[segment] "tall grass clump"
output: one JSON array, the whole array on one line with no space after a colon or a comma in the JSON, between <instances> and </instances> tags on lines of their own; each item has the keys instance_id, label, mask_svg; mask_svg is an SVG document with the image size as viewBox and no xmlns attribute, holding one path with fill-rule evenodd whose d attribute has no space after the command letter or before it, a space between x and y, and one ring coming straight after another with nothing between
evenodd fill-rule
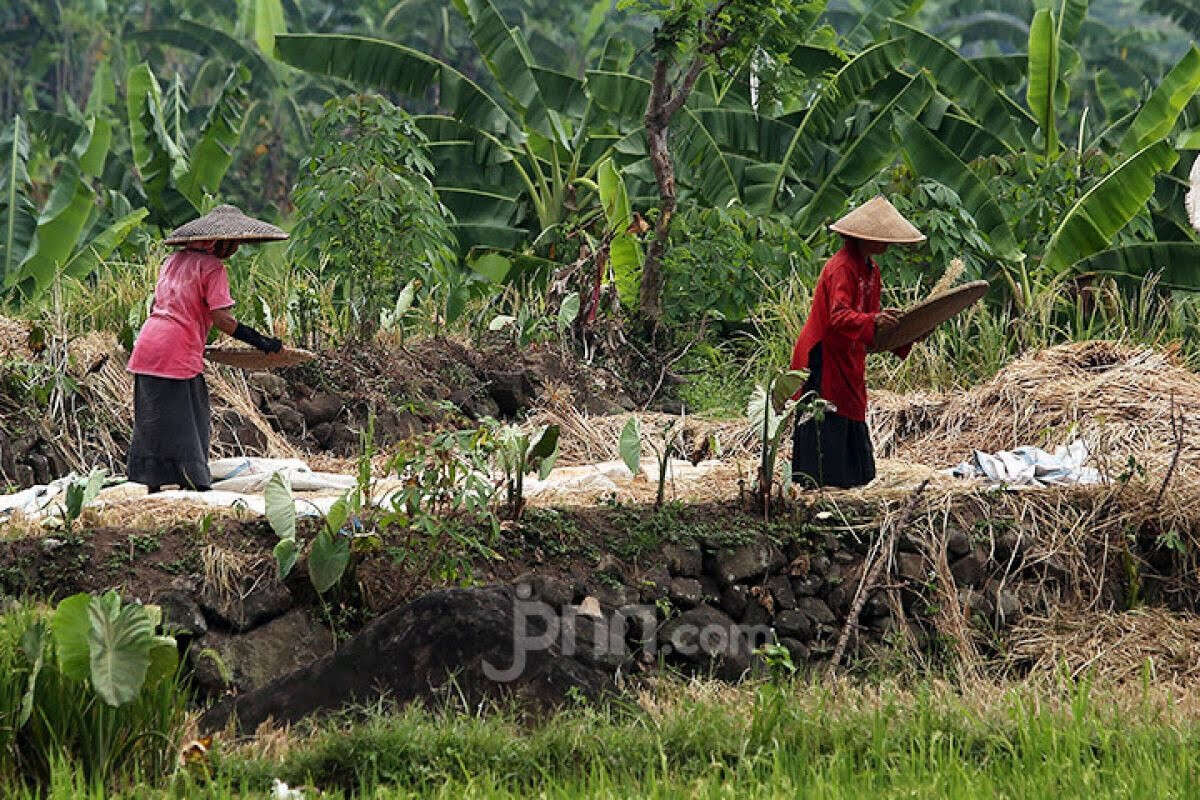
<instances>
[{"instance_id":1,"label":"tall grass clump","mask_svg":"<svg viewBox=\"0 0 1200 800\"><path fill-rule=\"evenodd\" d=\"M90 786L106 786L139 776L163 776L174 763L187 708L187 694L176 676L174 662L159 661L164 677L152 680L154 667L129 701L113 705L104 699L90 680L74 678L75 667L63 666L76 657L50 610L30 603L18 603L0 615L0 797L17 789L18 783L39 790L54 783L57 774L65 771ZM94 636L91 659L112 657L116 665L116 681L129 681L119 673L129 667L128 658L113 650L98 655Z\"/></svg>"}]
</instances>

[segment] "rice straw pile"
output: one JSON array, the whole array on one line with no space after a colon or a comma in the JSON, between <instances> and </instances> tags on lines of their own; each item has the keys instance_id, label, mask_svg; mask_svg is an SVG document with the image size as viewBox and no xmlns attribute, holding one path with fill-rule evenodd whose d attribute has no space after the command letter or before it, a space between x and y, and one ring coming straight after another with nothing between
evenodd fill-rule
<instances>
[{"instance_id":1,"label":"rice straw pile","mask_svg":"<svg viewBox=\"0 0 1200 800\"><path fill-rule=\"evenodd\" d=\"M1200 616L1178 614L1159 608L1146 607L1121 613L1072 614L1061 613L1049 618L1029 618L1011 632L1006 666L1025 672L1050 676L1066 672L1074 679L1090 674L1100 680L1120 683L1139 681L1148 668L1155 683L1195 683L1200 677Z\"/></svg>"},{"instance_id":2,"label":"rice straw pile","mask_svg":"<svg viewBox=\"0 0 1200 800\"><path fill-rule=\"evenodd\" d=\"M1005 368L990 382L968 391L944 396L903 396L882 394L873 397L872 424L880 453L933 466L950 466L970 457L974 450L992 452L1029 444L1052 448L1078 437L1088 441L1102 471L1121 470L1132 455L1142 466L1161 472L1172 459L1176 443L1172 414L1183 416L1183 438L1179 461L1180 470L1200 462L1200 425L1187 423L1200 415L1200 377L1178 364L1173 353L1101 340L1063 345L1026 356Z\"/></svg>"}]
</instances>

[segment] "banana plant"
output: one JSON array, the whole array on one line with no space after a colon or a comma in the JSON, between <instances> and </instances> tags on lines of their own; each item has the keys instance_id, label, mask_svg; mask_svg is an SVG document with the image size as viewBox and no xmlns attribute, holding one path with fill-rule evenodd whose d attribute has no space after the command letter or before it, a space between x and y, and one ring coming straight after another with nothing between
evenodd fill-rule
<instances>
[{"instance_id":1,"label":"banana plant","mask_svg":"<svg viewBox=\"0 0 1200 800\"><path fill-rule=\"evenodd\" d=\"M798 397L808 377L808 370L780 370L769 375L766 383L758 384L752 392L747 409L747 417L754 434L761 440L761 447L757 479L757 496L762 504L764 519L768 519L770 514L770 500L773 489L775 467L781 442L790 422L799 414L808 414L819 421L832 407L814 392L805 392Z\"/></svg>"},{"instance_id":2,"label":"banana plant","mask_svg":"<svg viewBox=\"0 0 1200 800\"><path fill-rule=\"evenodd\" d=\"M0 263L3 286L13 299L25 303L37 298L61 275L77 278L87 277L102 259L111 254L146 216L145 209L130 210L92 187L103 169L112 138L112 124L103 117L90 117L78 129L78 137L69 151L55 159L52 185L44 205L38 210L32 199L35 189L29 175L30 131L24 119L18 115L0 137L0 158L4 158L0 182Z\"/></svg>"},{"instance_id":3,"label":"banana plant","mask_svg":"<svg viewBox=\"0 0 1200 800\"><path fill-rule=\"evenodd\" d=\"M242 64L231 71L199 130L191 137L180 121L182 107L186 102L182 87L176 84L165 94L148 63L143 62L130 69L126 81L126 106L132 157L151 212L151 221L162 228L172 228L195 216L205 206L206 198L217 194L241 138L245 115L249 102L245 86L250 80L250 70Z\"/></svg>"}]
</instances>

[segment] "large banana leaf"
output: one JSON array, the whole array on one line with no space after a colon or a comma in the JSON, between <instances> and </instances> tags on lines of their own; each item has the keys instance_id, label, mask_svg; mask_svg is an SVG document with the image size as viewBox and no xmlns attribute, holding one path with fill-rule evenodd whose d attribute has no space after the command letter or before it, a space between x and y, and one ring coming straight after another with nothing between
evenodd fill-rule
<instances>
[{"instance_id":1,"label":"large banana leaf","mask_svg":"<svg viewBox=\"0 0 1200 800\"><path fill-rule=\"evenodd\" d=\"M78 249L65 265L63 272L67 276L82 279L92 274L107 257L128 238L133 231L148 216L148 211L142 207L123 216Z\"/></svg>"},{"instance_id":2,"label":"large banana leaf","mask_svg":"<svg viewBox=\"0 0 1200 800\"><path fill-rule=\"evenodd\" d=\"M1137 152L1098 182L1078 200L1065 216L1049 242L1042 262L1045 267L1056 272L1064 272L1081 260L1108 247L1116 234L1136 215L1143 210L1154 189L1156 175L1173 167L1179 155L1166 141L1159 141Z\"/></svg>"},{"instance_id":3,"label":"large banana leaf","mask_svg":"<svg viewBox=\"0 0 1200 800\"><path fill-rule=\"evenodd\" d=\"M651 87L650 81L627 73L602 70L589 70L586 74L587 88L594 102L601 108L614 114L618 119L640 125L647 109Z\"/></svg>"},{"instance_id":4,"label":"large banana leaf","mask_svg":"<svg viewBox=\"0 0 1200 800\"><path fill-rule=\"evenodd\" d=\"M1106 274L1140 281L1147 276L1158 274L1159 284L1167 288L1200 292L1200 243L1190 242L1155 242L1130 245L1101 251L1076 263L1073 269L1082 274Z\"/></svg>"},{"instance_id":5,"label":"large banana leaf","mask_svg":"<svg viewBox=\"0 0 1200 800\"><path fill-rule=\"evenodd\" d=\"M716 140L695 113L685 107L674 123L673 144L678 167L683 174L682 180L690 184L697 196L708 205L719 207L741 200L740 191L740 175L733 159L723 153Z\"/></svg>"},{"instance_id":6,"label":"large banana leaf","mask_svg":"<svg viewBox=\"0 0 1200 800\"><path fill-rule=\"evenodd\" d=\"M233 159L234 152L241 139L244 116L248 103L248 95L243 85L249 81L249 70L244 66L240 66L231 72L216 101L210 109L198 141L192 151L189 171L180 181L180 190L196 206L201 206L205 194L216 195L219 191L220 185Z\"/></svg>"},{"instance_id":7,"label":"large banana leaf","mask_svg":"<svg viewBox=\"0 0 1200 800\"><path fill-rule=\"evenodd\" d=\"M990 82L1001 87L1017 86L1025 80L1028 58L1025 53L1006 55L982 56L968 59L968 63L973 66Z\"/></svg>"},{"instance_id":8,"label":"large banana leaf","mask_svg":"<svg viewBox=\"0 0 1200 800\"><path fill-rule=\"evenodd\" d=\"M275 70L267 59L257 50L247 47L227 33L191 20L181 19L170 28L153 28L132 33L129 37L131 41L174 47L208 57L217 55L234 64L244 64L250 68L252 83L267 90L276 84Z\"/></svg>"},{"instance_id":9,"label":"large banana leaf","mask_svg":"<svg viewBox=\"0 0 1200 800\"><path fill-rule=\"evenodd\" d=\"M1042 9L1035 13L1030 29L1028 52L1028 73L1027 102L1043 133L1047 159L1056 158L1058 147L1055 94L1059 81L1059 41L1054 17L1051 11Z\"/></svg>"},{"instance_id":10,"label":"large banana leaf","mask_svg":"<svg viewBox=\"0 0 1200 800\"><path fill-rule=\"evenodd\" d=\"M897 134L915 174L935 179L956 191L963 204L999 254L1007 260L1018 261L1023 258L1011 228L999 205L985 183L950 150L922 125L911 117L901 117L897 126Z\"/></svg>"},{"instance_id":11,"label":"large banana leaf","mask_svg":"<svg viewBox=\"0 0 1200 800\"><path fill-rule=\"evenodd\" d=\"M1058 40L1063 43L1073 43L1076 39L1087 16L1089 0L1059 0L1057 11L1055 15L1058 27Z\"/></svg>"},{"instance_id":12,"label":"large banana leaf","mask_svg":"<svg viewBox=\"0 0 1200 800\"><path fill-rule=\"evenodd\" d=\"M527 127L567 147L561 124L556 124L541 94L541 88L534 72L535 66L527 43L519 30L508 26L491 0L453 0L455 6L467 21L471 36L492 76L511 104L520 112Z\"/></svg>"},{"instance_id":13,"label":"large banana leaf","mask_svg":"<svg viewBox=\"0 0 1200 800\"><path fill-rule=\"evenodd\" d=\"M403 45L362 36L323 34L289 34L276 37L276 53L279 58L290 65L310 72L340 77L360 85L393 91L408 97L423 98L434 87L440 87L440 104L455 118L479 128L518 141L523 139L521 127L508 110L467 76L442 61Z\"/></svg>"},{"instance_id":14,"label":"large banana leaf","mask_svg":"<svg viewBox=\"0 0 1200 800\"><path fill-rule=\"evenodd\" d=\"M7 285L19 287L25 297L30 298L39 294L52 283L58 270L65 266L75 244L94 210L93 192L82 176L77 163L72 160L63 160L46 205L39 216L37 230L33 243L18 270L11 275Z\"/></svg>"},{"instance_id":15,"label":"large banana leaf","mask_svg":"<svg viewBox=\"0 0 1200 800\"><path fill-rule=\"evenodd\" d=\"M933 90L924 73L919 73L888 103L873 112L873 119L861 134L842 151L840 160L825 176L797 222L798 230L807 231L811 224L832 217L845 206L851 192L890 163L896 153L896 145L892 134L896 112L916 116L928 101Z\"/></svg>"},{"instance_id":16,"label":"large banana leaf","mask_svg":"<svg viewBox=\"0 0 1200 800\"><path fill-rule=\"evenodd\" d=\"M1194 43L1189 50L1162 80L1134 118L1122 142L1121 148L1123 152L1132 152L1170 135L1186 105L1200 89L1200 51Z\"/></svg>"},{"instance_id":17,"label":"large banana leaf","mask_svg":"<svg viewBox=\"0 0 1200 800\"><path fill-rule=\"evenodd\" d=\"M860 11L854 24L843 34L842 39L853 49L863 49L880 38L886 32L890 19L909 19L924 4L924 0L867 0Z\"/></svg>"},{"instance_id":18,"label":"large banana leaf","mask_svg":"<svg viewBox=\"0 0 1200 800\"><path fill-rule=\"evenodd\" d=\"M769 183L765 186L746 186L747 202L763 211L771 211L777 208L789 177L802 175L812 163L815 146L830 133L846 109L862 94L895 70L904 54L904 43L896 38L865 49L837 72L802 116L781 160L771 171Z\"/></svg>"},{"instance_id":19,"label":"large banana leaf","mask_svg":"<svg viewBox=\"0 0 1200 800\"><path fill-rule=\"evenodd\" d=\"M952 113L945 113L935 128L931 128L935 136L965 163L969 163L978 158L996 155L1006 155L1014 152L1013 147L994 133L966 117Z\"/></svg>"},{"instance_id":20,"label":"large banana leaf","mask_svg":"<svg viewBox=\"0 0 1200 800\"><path fill-rule=\"evenodd\" d=\"M161 90L148 64L142 63L130 69L126 82L127 106L131 150L134 157L134 165L140 177L156 223L164 227L174 227L195 215L196 204L179 191L180 182L189 173L189 162L180 145L169 134L163 116L163 99Z\"/></svg>"},{"instance_id":21,"label":"large banana leaf","mask_svg":"<svg viewBox=\"0 0 1200 800\"><path fill-rule=\"evenodd\" d=\"M31 247L37 228L37 212L27 193L30 181L27 169L30 150L28 133L23 117L16 116L0 138L0 152L7 160L0 175L0 224L2 228L0 243L0 280L6 285Z\"/></svg>"},{"instance_id":22,"label":"large banana leaf","mask_svg":"<svg viewBox=\"0 0 1200 800\"><path fill-rule=\"evenodd\" d=\"M1037 122L1011 98L997 87L977 65L965 59L949 45L917 28L903 23L895 23L892 30L905 42L908 62L928 71L929 76L948 98L986 129L1012 145L1030 140Z\"/></svg>"},{"instance_id":23,"label":"large banana leaf","mask_svg":"<svg viewBox=\"0 0 1200 800\"><path fill-rule=\"evenodd\" d=\"M1142 0L1141 9L1145 12L1163 15L1169 18L1193 36L1200 36L1200 6L1193 0Z\"/></svg>"}]
</instances>

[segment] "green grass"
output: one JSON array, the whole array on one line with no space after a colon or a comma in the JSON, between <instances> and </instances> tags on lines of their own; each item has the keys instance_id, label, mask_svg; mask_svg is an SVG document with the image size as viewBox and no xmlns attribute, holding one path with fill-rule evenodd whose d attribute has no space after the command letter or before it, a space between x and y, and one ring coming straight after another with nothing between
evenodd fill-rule
<instances>
[{"instance_id":1,"label":"green grass","mask_svg":"<svg viewBox=\"0 0 1200 800\"><path fill-rule=\"evenodd\" d=\"M965 696L947 687L833 689L809 684L732 688L716 684L667 682L635 707L619 710L579 708L532 727L500 714L486 717L412 710L396 713L377 711L359 722L330 721L304 738L294 733L282 755L264 756L257 742L216 750L209 779L199 781L180 774L166 790L133 785L109 797L190 798L264 797L273 779L320 788L330 797L549 798L598 797L785 797L1060 798L1195 797L1200 788L1200 728L1189 706L1130 690L1095 691L1082 684L1058 691L1006 690L981 684ZM49 798L81 797L79 780L64 772L57 775Z\"/></svg>"}]
</instances>

